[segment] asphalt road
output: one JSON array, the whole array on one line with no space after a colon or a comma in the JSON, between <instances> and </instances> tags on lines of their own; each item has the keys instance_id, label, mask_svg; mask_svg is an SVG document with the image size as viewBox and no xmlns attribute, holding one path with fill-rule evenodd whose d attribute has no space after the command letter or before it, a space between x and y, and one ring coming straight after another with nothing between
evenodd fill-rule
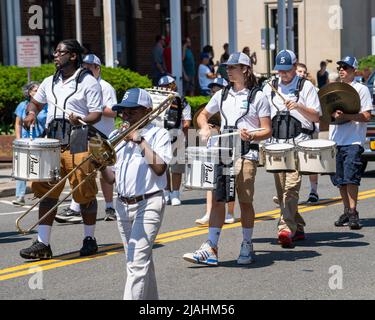
<instances>
[{"instance_id":1,"label":"asphalt road","mask_svg":"<svg viewBox=\"0 0 375 320\"><path fill-rule=\"evenodd\" d=\"M183 207L167 207L164 221L154 251L160 298L164 300L203 300L324 299L375 299L375 218L374 209L375 187L375 164L370 163L361 187L359 210L363 225L363 230L351 231L346 228L334 228L333 223L342 212L342 205L336 200L338 193L327 177L320 178L319 191L321 198L328 199L317 206L302 206L300 210L307 222L307 240L299 243L292 249L282 249L276 242L276 228L278 209L271 200L275 192L272 176L262 169L258 172L256 185L255 206L258 217L254 234L254 241L257 258L256 263L247 267L241 267L236 264L242 238L240 224L228 225L223 232L219 249L220 266L216 268L192 265L182 259L182 254L196 250L207 238L207 228L194 226L194 221L204 213L205 193L192 191L182 193ZM122 299L125 279L124 256L116 222L104 222L103 198L100 198L100 211L96 235L101 252L93 258L79 259L78 252L82 243L83 225L54 225L51 244L55 260L27 264L18 255L19 250L30 245L35 235L20 236L15 230L15 219L25 210L11 206L10 199L0 199L0 299L47 299L72 300L93 299L115 300ZM308 179L304 178L301 200L305 200L309 191ZM35 221L35 212L25 223Z\"/></svg>"}]
</instances>

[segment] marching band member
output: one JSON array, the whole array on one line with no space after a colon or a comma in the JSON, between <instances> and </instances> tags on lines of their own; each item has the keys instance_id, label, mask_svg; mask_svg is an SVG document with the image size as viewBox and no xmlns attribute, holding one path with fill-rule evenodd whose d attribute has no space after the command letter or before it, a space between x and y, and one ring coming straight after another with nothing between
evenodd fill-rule
<instances>
[{"instance_id":1,"label":"marching band member","mask_svg":"<svg viewBox=\"0 0 375 320\"><path fill-rule=\"evenodd\" d=\"M349 84L357 91L360 97L361 105L360 113L356 114L346 114L339 110L335 111L332 115L333 119L347 121L349 122L339 125L330 125L330 139L337 143L338 149L336 158L337 168L336 175L331 177L333 184L339 188L342 198L344 206L344 212L335 223L336 227L348 226L353 230L361 229L359 214L357 210L358 191L360 185L363 165L361 160L361 156L364 151L363 147L366 140L367 123L371 118L371 113L373 106L371 96L367 87L355 81L355 72L358 67L358 63L356 57L348 56L337 62L338 66L338 70L341 82Z\"/></svg>"},{"instance_id":2,"label":"marching band member","mask_svg":"<svg viewBox=\"0 0 375 320\"><path fill-rule=\"evenodd\" d=\"M315 129L314 123L319 121L321 114L321 109L319 99L315 88L311 82L299 77L296 73L296 66L297 60L294 52L287 50L283 50L277 55L275 70L278 71L279 79L273 80L273 85L283 99L273 91L269 85L264 86L263 91L268 98L271 106L273 134L272 142L297 144L302 141L311 139ZM278 235L279 243L284 247L291 247L294 241L306 239L304 231L305 223L298 211L299 192L301 187L301 176L299 171L275 174L274 175L277 192L278 200L280 205L281 215L278 227Z\"/></svg>"},{"instance_id":3,"label":"marching band member","mask_svg":"<svg viewBox=\"0 0 375 320\"><path fill-rule=\"evenodd\" d=\"M124 245L127 261L127 278L124 296L124 300L158 300L158 294L152 252L153 246L161 225L166 205L163 192L167 185L167 178L166 174L168 165L172 158L172 152L169 132L152 124L149 124L130 135L118 148L124 147L117 153L117 160L114 170L107 168L102 171L103 178L110 184L116 183L119 196L117 200L116 209L118 216L118 226ZM150 112L153 107L152 99L146 91L141 89L132 89L127 91L122 102L113 107L113 111L117 111L124 121L132 125L136 123Z\"/></svg>"},{"instance_id":4,"label":"marching band member","mask_svg":"<svg viewBox=\"0 0 375 320\"><path fill-rule=\"evenodd\" d=\"M231 55L226 65L231 86L216 93L198 118L198 123L201 129L200 134L206 140L211 136L211 130L208 121L211 116L220 111L222 120L222 132L239 129L242 141L242 157L235 163L236 187L241 209L241 219L243 231L243 240L237 263L241 265L250 264L254 261L254 255L252 239L255 215L253 206L254 184L259 156L259 146L258 142L269 138L271 134L270 108L267 99L257 87L256 79L252 72L250 58L242 53L236 53ZM225 199L220 197L223 192L219 187L215 193L211 215L210 215L208 240L195 253L187 253L182 257L188 262L205 264L211 266L218 266L218 242L225 219ZM264 131L250 133L249 130L263 128Z\"/></svg>"},{"instance_id":5,"label":"marching band member","mask_svg":"<svg viewBox=\"0 0 375 320\"><path fill-rule=\"evenodd\" d=\"M43 81L36 94L31 100L27 108L27 116L24 121L24 127L29 128L35 121L44 104L48 103L48 111L47 122L49 138L60 138L63 150L61 157L61 176L63 177L89 156L89 152L73 154L68 150L75 146L70 145L69 138L74 125L79 133L81 128L80 119L92 125L100 121L102 113L102 95L100 86L96 79L86 70L81 68L83 48L76 40L64 40L58 44L54 54L54 60L57 70L55 75L47 78ZM77 191L73 193L73 197L80 205L84 223L84 237L83 246L80 251L80 256L87 256L95 254L98 249L94 236L97 212L97 202L96 198L97 188L95 178L87 180ZM50 259L52 255L50 244L50 237L53 222L56 212L44 220L39 226L38 233L38 239L31 247L21 250L20 255L26 259ZM39 208L39 218L43 216L58 203L58 199L64 188L63 185L41 202ZM72 189L76 186L91 172L95 169L92 164L86 163L69 180ZM42 197L51 189L50 183L32 183L32 189L38 199ZM65 115L53 103L66 109ZM69 115L69 121L65 120Z\"/></svg>"},{"instance_id":6,"label":"marching band member","mask_svg":"<svg viewBox=\"0 0 375 320\"><path fill-rule=\"evenodd\" d=\"M87 54L83 60L83 67L91 71L94 76L98 81L102 90L103 102L103 113L100 123L95 124L95 128L108 137L115 128L115 118L117 114L112 111L112 107L117 103L117 99L115 89L106 81L101 78L101 61L95 54ZM113 201L113 186L107 184L102 178L100 182L106 205L104 221L116 221L116 216ZM70 222L74 223L78 223L82 222L82 219L80 211L80 205L72 199L70 207L62 212L57 214L55 218L56 221L62 223Z\"/></svg>"},{"instance_id":7,"label":"marching band member","mask_svg":"<svg viewBox=\"0 0 375 320\"><path fill-rule=\"evenodd\" d=\"M176 98L173 104L182 110L181 120L177 128L171 130L171 137L173 140L178 139L172 144L173 154L174 157L170 166L168 174L168 185L166 193L166 198L167 204L170 200L172 206L177 206L181 205L180 194L180 189L182 180L182 176L185 172L185 163L183 158L182 160L177 156L185 156L185 144L187 139L188 131L190 127L192 119L191 108L185 98L176 97ZM175 92L178 90L175 79L170 76L164 76L159 81L159 87L168 89Z\"/></svg>"}]
</instances>

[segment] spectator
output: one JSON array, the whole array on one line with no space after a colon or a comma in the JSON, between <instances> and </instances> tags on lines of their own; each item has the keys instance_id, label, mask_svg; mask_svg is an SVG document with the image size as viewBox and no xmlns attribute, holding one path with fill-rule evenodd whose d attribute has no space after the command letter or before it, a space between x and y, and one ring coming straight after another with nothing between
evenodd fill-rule
<instances>
[{"instance_id":1,"label":"spectator","mask_svg":"<svg viewBox=\"0 0 375 320\"><path fill-rule=\"evenodd\" d=\"M250 48L248 47L244 47L243 52L244 53L249 56L250 59L253 66L257 64L257 57L256 52L255 52L251 54Z\"/></svg>"},{"instance_id":2,"label":"spectator","mask_svg":"<svg viewBox=\"0 0 375 320\"><path fill-rule=\"evenodd\" d=\"M169 36L167 36L165 42L165 48L163 52L163 64L168 74L172 74L172 58L171 45L171 41Z\"/></svg>"},{"instance_id":3,"label":"spectator","mask_svg":"<svg viewBox=\"0 0 375 320\"><path fill-rule=\"evenodd\" d=\"M23 121L26 116L26 108L29 103L30 99L35 95L39 87L39 83L35 82L31 82L24 86L23 90L26 100L20 103L16 109L15 113L16 117L15 126L16 139L26 138L30 138L30 132L24 129L22 125ZM47 117L47 104L42 111L38 115L36 124L32 132L32 137L33 139L41 137L45 134L45 128ZM16 180L16 199L12 203L18 206L25 206L26 181Z\"/></svg>"},{"instance_id":4,"label":"spectator","mask_svg":"<svg viewBox=\"0 0 375 320\"><path fill-rule=\"evenodd\" d=\"M206 53L202 53L201 56L201 63L199 67L199 73L198 71L200 90L200 94L203 96L210 96L211 92L209 86L213 81L216 77L215 73L209 68L210 56Z\"/></svg>"},{"instance_id":5,"label":"spectator","mask_svg":"<svg viewBox=\"0 0 375 320\"><path fill-rule=\"evenodd\" d=\"M163 55L165 43L165 37L163 36L158 35L155 40L156 40L155 46L154 47L152 51L152 56L153 74L152 78L153 82L153 85L157 86L159 80L162 76L166 74L166 69L163 62Z\"/></svg>"},{"instance_id":6,"label":"spectator","mask_svg":"<svg viewBox=\"0 0 375 320\"><path fill-rule=\"evenodd\" d=\"M318 71L317 76L318 88L320 89L329 83L329 74L327 71L327 62L323 61L320 64L320 70Z\"/></svg>"},{"instance_id":7,"label":"spectator","mask_svg":"<svg viewBox=\"0 0 375 320\"><path fill-rule=\"evenodd\" d=\"M228 61L229 57L229 45L227 42L223 47L225 51L222 55L220 60L220 64L217 71L217 75L222 78L223 78L227 81L229 81L228 75L226 69L225 63Z\"/></svg>"},{"instance_id":8,"label":"spectator","mask_svg":"<svg viewBox=\"0 0 375 320\"><path fill-rule=\"evenodd\" d=\"M191 39L187 36L183 44L183 67L184 87L184 91L186 96L192 96L194 95L195 87L196 65L193 53L191 49Z\"/></svg>"},{"instance_id":9,"label":"spectator","mask_svg":"<svg viewBox=\"0 0 375 320\"><path fill-rule=\"evenodd\" d=\"M209 56L209 62L208 66L211 70L214 74L215 72L215 67L220 65L219 64L218 62L215 66L214 59L214 51L212 46L210 45L208 45L204 47L202 51L203 53L207 53Z\"/></svg>"},{"instance_id":10,"label":"spectator","mask_svg":"<svg viewBox=\"0 0 375 320\"><path fill-rule=\"evenodd\" d=\"M224 51L224 52L221 57L220 62L220 64L222 64L228 61L230 55L229 50L229 44L227 43L225 43L223 47Z\"/></svg>"}]
</instances>

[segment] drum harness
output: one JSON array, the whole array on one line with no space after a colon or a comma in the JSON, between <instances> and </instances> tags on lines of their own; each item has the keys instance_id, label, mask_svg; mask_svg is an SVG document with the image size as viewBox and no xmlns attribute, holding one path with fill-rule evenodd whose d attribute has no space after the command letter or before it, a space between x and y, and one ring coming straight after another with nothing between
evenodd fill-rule
<instances>
[{"instance_id":1,"label":"drum harness","mask_svg":"<svg viewBox=\"0 0 375 320\"><path fill-rule=\"evenodd\" d=\"M179 129L180 125L181 125L182 117L183 110L187 107L188 104L185 98L181 99L183 98L176 96L175 101L177 104L177 109L172 107L168 109L165 115L164 122L164 128L169 131L177 129ZM175 135L171 141L172 145L173 144L179 139Z\"/></svg>"},{"instance_id":2,"label":"drum harness","mask_svg":"<svg viewBox=\"0 0 375 320\"><path fill-rule=\"evenodd\" d=\"M273 90L271 93L271 100L273 105L277 110L277 114L272 120L272 136L276 139L277 143L281 140L286 140L287 143L291 139L293 140L293 144L296 144L294 139L303 133L312 137L314 133L316 128L313 122L313 130L309 130L302 127L302 123L297 119L295 117L291 116L290 111L282 111L278 108L274 102L276 94ZM299 78L297 85L297 88L294 93L297 99L296 102L299 102L300 94L307 80L303 78ZM274 79L272 82L273 87L278 90L279 79Z\"/></svg>"}]
</instances>

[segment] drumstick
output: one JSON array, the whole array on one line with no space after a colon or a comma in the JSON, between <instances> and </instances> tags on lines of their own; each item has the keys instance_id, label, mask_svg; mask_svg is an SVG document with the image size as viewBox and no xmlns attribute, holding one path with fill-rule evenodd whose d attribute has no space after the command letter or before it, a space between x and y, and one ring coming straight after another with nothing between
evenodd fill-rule
<instances>
[{"instance_id":1,"label":"drumstick","mask_svg":"<svg viewBox=\"0 0 375 320\"><path fill-rule=\"evenodd\" d=\"M30 136L30 141L33 141L33 131L35 126L34 125L33 123L30 127L30 133L29 138Z\"/></svg>"},{"instance_id":2,"label":"drumstick","mask_svg":"<svg viewBox=\"0 0 375 320\"><path fill-rule=\"evenodd\" d=\"M62 112L65 113L66 113L68 112L61 107L49 100L48 99L48 103L50 103ZM80 119L78 119L78 122L83 125L85 126L89 125ZM73 112L69 115L73 115L74 114Z\"/></svg>"},{"instance_id":3,"label":"drumstick","mask_svg":"<svg viewBox=\"0 0 375 320\"><path fill-rule=\"evenodd\" d=\"M286 100L279 92L271 83L271 81L267 82L267 83L276 94L283 100L284 104L286 103Z\"/></svg>"},{"instance_id":4,"label":"drumstick","mask_svg":"<svg viewBox=\"0 0 375 320\"><path fill-rule=\"evenodd\" d=\"M234 136L240 135L240 132L238 131L236 132L230 133L219 135L212 136L212 138L224 138ZM262 131L266 130L263 128L259 128L257 129L249 130L246 132L250 133L253 133Z\"/></svg>"}]
</instances>

